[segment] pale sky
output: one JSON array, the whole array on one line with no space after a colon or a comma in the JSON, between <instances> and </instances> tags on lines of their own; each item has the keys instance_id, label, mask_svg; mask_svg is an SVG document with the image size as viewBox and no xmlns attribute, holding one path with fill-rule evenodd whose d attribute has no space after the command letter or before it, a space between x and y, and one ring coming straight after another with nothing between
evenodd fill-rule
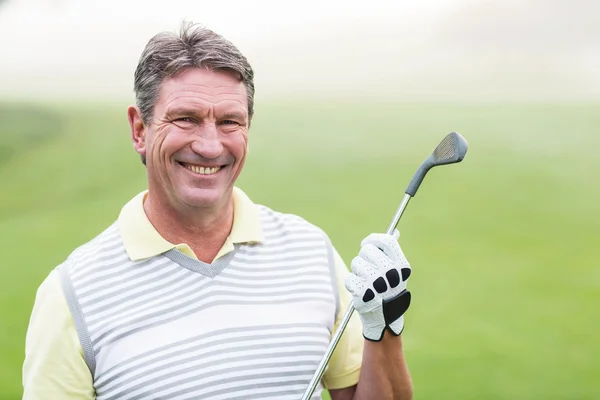
<instances>
[{"instance_id":1,"label":"pale sky","mask_svg":"<svg viewBox=\"0 0 600 400\"><path fill-rule=\"evenodd\" d=\"M32 37L43 35L45 40L75 38L82 40L88 37L101 40L104 46L110 41L147 40L148 34L161 30L175 30L181 20L186 19L201 23L236 42L241 42L248 46L267 43L272 40L294 34L304 34L303 30L312 28L321 33L333 28L354 23L361 24L373 24L373 29L377 29L377 22L384 21L401 24L426 24L462 0L426 0L410 1L388 0L305 0L294 2L275 0L230 0L226 1L168 0L10 0L0 11L0 37L2 48L18 47ZM114 44L120 47L124 43Z\"/></svg>"},{"instance_id":2,"label":"pale sky","mask_svg":"<svg viewBox=\"0 0 600 400\"><path fill-rule=\"evenodd\" d=\"M227 1L177 0L9 0L0 7L0 96L88 98L96 99L131 98L133 72L142 49L151 36L162 30L175 31L183 19L201 23L230 39L249 59L255 70L258 95L304 93L334 94L343 92L380 91L396 95L417 96L466 94L471 88L481 94L534 92L542 96L584 91L600 96L600 79L596 79L600 58L593 47L580 60L558 54L555 60L533 63L522 54L514 56L509 45L503 49L506 54L496 54L485 46L471 49L461 44L477 42L478 31L489 34L485 24L477 25L479 18L471 18L469 13L476 12L494 18L499 9L504 19L513 16L526 20L540 12L535 9L519 9L521 0L306 0L294 2L279 0L231 0ZM459 35L446 43L440 28L460 29L465 24L470 24L467 42ZM502 26L497 34L501 40L507 31ZM501 20L508 30L512 21ZM530 91L524 84L536 87ZM567 70L575 65L576 71Z\"/></svg>"},{"instance_id":3,"label":"pale sky","mask_svg":"<svg viewBox=\"0 0 600 400\"><path fill-rule=\"evenodd\" d=\"M162 30L176 30L183 19L201 23L230 39L249 57L257 70L257 83L264 77L264 89L270 87L276 90L284 76L278 77L281 70L279 56L283 56L288 66L301 65L305 49L303 43L313 47L308 54L327 50L314 49L328 33L347 29L355 25L376 31L383 25L413 26L416 33L459 0L428 0L410 1L388 0L307 0L295 2L272 0L240 0L218 1L180 0L150 1L136 0L9 0L0 9L0 93L10 93L18 95L71 92L89 93L95 96L130 93L132 72L145 43L155 33ZM294 55L298 57L298 63L293 62ZM270 51L277 46L279 51Z\"/></svg>"}]
</instances>

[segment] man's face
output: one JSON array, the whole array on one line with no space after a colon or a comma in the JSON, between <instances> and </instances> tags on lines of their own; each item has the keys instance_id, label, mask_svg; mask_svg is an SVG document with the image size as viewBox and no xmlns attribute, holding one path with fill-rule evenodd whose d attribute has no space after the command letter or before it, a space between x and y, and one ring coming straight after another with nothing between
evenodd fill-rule
<instances>
[{"instance_id":1,"label":"man's face","mask_svg":"<svg viewBox=\"0 0 600 400\"><path fill-rule=\"evenodd\" d=\"M149 181L149 190L156 196L176 209L185 206L208 208L223 206L230 199L232 188L243 167L247 150L249 117L246 91L243 83L227 72L212 72L206 69L192 68L162 82L151 123L145 127L145 137L141 144L136 144L137 153L145 154Z\"/></svg>"}]
</instances>

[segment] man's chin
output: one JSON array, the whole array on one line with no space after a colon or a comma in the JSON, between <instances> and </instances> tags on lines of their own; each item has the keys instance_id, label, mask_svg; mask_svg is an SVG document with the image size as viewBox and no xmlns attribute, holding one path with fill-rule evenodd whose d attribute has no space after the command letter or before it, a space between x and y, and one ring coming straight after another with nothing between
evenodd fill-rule
<instances>
[{"instance_id":1,"label":"man's chin","mask_svg":"<svg viewBox=\"0 0 600 400\"><path fill-rule=\"evenodd\" d=\"M182 194L181 198L184 203L189 206L195 208L215 208L221 205L225 200L225 194L223 190L214 188L216 189L188 189Z\"/></svg>"}]
</instances>

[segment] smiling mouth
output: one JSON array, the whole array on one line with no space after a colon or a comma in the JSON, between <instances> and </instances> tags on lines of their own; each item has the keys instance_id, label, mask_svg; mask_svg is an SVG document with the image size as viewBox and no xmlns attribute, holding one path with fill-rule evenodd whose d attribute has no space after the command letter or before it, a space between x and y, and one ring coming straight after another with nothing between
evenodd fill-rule
<instances>
[{"instance_id":1,"label":"smiling mouth","mask_svg":"<svg viewBox=\"0 0 600 400\"><path fill-rule=\"evenodd\" d=\"M198 165L185 163L180 163L183 167L197 174L202 175L211 175L215 174L222 168L221 166L215 167L206 167Z\"/></svg>"}]
</instances>

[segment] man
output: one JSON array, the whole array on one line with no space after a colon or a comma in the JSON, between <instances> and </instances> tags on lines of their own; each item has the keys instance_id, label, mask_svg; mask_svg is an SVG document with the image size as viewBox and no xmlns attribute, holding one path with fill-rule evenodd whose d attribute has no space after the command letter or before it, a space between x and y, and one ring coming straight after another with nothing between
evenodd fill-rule
<instances>
[{"instance_id":1,"label":"man","mask_svg":"<svg viewBox=\"0 0 600 400\"><path fill-rule=\"evenodd\" d=\"M413 390L403 356L401 334L411 294L405 290L410 268L394 235L371 234L363 242L350 273L323 231L298 216L283 214L253 203L235 184L248 153L248 133L253 115L254 88L252 67L236 47L212 31L189 24L178 35L162 33L148 42L135 73L136 105L127 109L133 144L147 168L148 188L128 202L112 226L76 250L44 280L38 291L27 336L23 373L24 399L300 399L351 300L357 309L334 354L314 398L320 398L323 387L329 389L332 399L411 399Z\"/></svg>"}]
</instances>

